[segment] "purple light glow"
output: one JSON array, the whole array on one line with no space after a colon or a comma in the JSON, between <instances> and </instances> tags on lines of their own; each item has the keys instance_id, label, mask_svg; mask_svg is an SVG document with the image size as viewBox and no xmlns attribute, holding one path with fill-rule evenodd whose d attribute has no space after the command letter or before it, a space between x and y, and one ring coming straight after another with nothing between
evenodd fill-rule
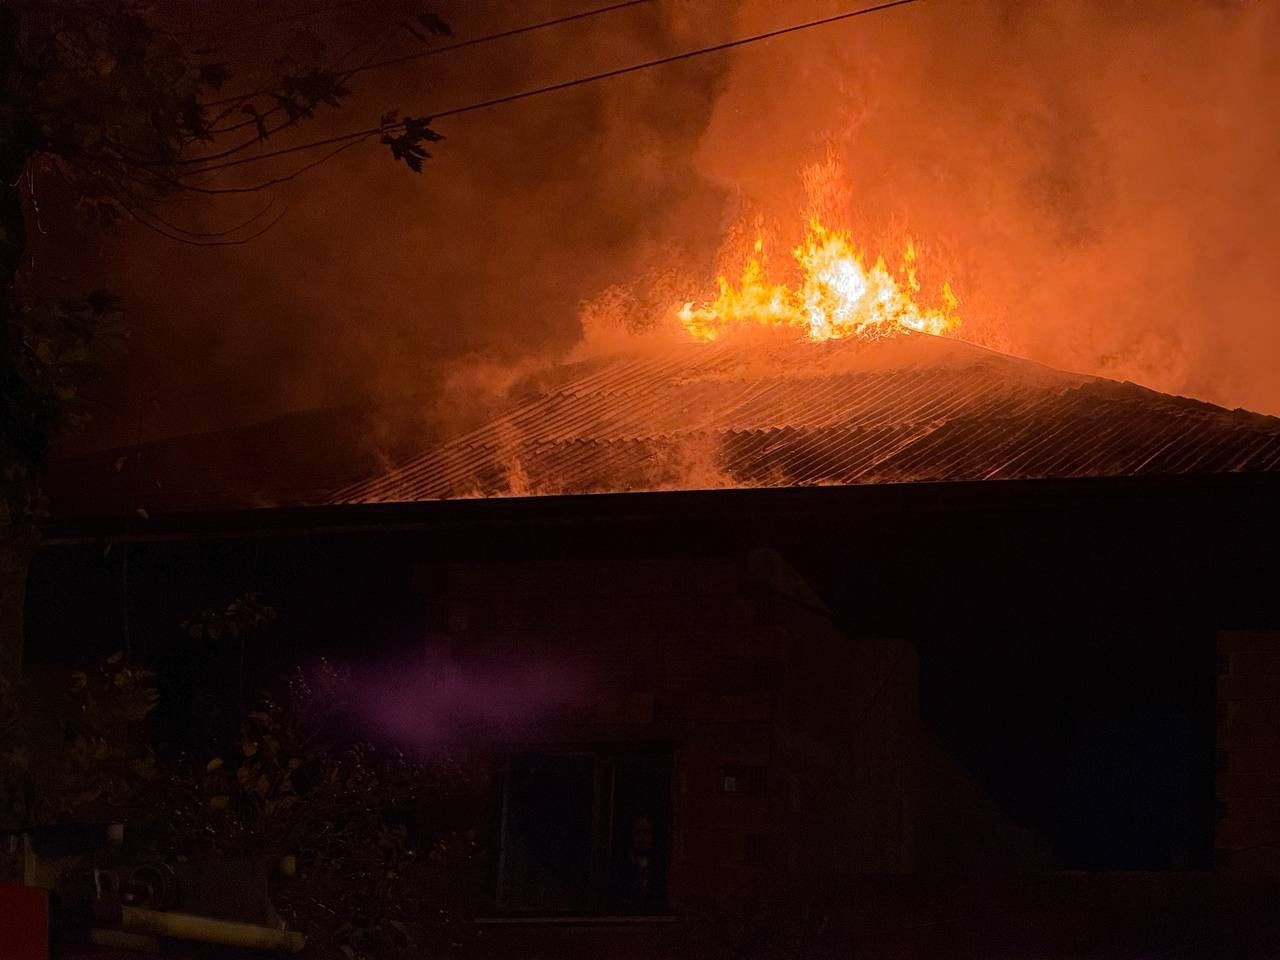
<instances>
[{"instance_id":1,"label":"purple light glow","mask_svg":"<svg viewBox=\"0 0 1280 960\"><path fill-rule=\"evenodd\" d=\"M362 670L354 677L354 703L358 717L377 737L390 739L402 747L425 751L463 744L533 736L540 726L564 717L569 708L580 701L587 685L585 677L563 664L538 661L512 661L509 657L498 663L461 664L430 656L419 659L402 660Z\"/></svg>"}]
</instances>

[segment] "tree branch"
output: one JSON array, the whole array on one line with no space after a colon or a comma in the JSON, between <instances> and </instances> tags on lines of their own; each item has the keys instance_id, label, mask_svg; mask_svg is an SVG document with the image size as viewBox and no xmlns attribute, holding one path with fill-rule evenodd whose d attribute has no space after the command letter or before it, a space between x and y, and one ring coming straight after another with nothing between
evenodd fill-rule
<instances>
[{"instance_id":1,"label":"tree branch","mask_svg":"<svg viewBox=\"0 0 1280 960\"><path fill-rule=\"evenodd\" d=\"M345 150L359 143L359 139L345 138L346 142L316 160L299 167L287 174L242 187L223 187L211 188L190 183L182 179L165 174L149 167L143 168L146 178L129 171L128 167L139 168L134 164L121 164L117 161L109 161L116 164L114 171L149 189L159 189L147 179L157 180L169 190L208 195L226 195L256 193L277 185L291 181L326 162ZM109 162L98 157L99 162ZM206 171L193 171L198 174Z\"/></svg>"},{"instance_id":2,"label":"tree branch","mask_svg":"<svg viewBox=\"0 0 1280 960\"><path fill-rule=\"evenodd\" d=\"M275 205L273 197L255 213L246 219L228 229L217 231L193 231L167 220L150 207L146 207L146 215L170 230L197 239L226 237L243 230L259 220Z\"/></svg>"}]
</instances>

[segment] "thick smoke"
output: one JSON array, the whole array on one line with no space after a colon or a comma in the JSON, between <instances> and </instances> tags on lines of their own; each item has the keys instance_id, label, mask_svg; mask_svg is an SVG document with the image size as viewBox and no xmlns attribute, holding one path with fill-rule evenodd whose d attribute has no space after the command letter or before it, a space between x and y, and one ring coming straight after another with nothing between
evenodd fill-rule
<instances>
[{"instance_id":1,"label":"thick smoke","mask_svg":"<svg viewBox=\"0 0 1280 960\"><path fill-rule=\"evenodd\" d=\"M436 125L446 138L417 177L374 142L351 150L271 193L288 212L274 229L249 245L196 248L174 244L127 223L87 251L77 247L75 227L42 238L59 270L85 285L99 282L119 291L137 328L130 357L97 392L104 407L88 443L104 445L242 423L290 410L350 404L417 403L426 422L477 419L470 407L491 401L530 362L557 358L578 341L580 303L614 281L636 274L664 237L713 243L722 195L693 169L693 153L715 100L714 84L726 61L694 61L441 121ZM354 104L278 141L281 146L366 125L388 109L419 115L643 60L715 38L728 17L690 19L689 5L656 3L362 75ZM458 0L434 5L463 39L598 6L578 0L530 0L517 4ZM174 204L164 215L194 230L217 231L254 212L265 197ZM330 24L326 38L333 53L381 34L372 23L388 23L421 3L356 5L348 22ZM414 52L417 43L401 33L385 54ZM263 58L264 50L238 50L231 66ZM248 168L217 180L228 185L252 178ZM678 219L697 213L689 237Z\"/></svg>"},{"instance_id":2,"label":"thick smoke","mask_svg":"<svg viewBox=\"0 0 1280 960\"><path fill-rule=\"evenodd\" d=\"M949 278L961 300L964 337L1046 363L1269 412L1280 412L1280 326L1271 317L1280 260L1280 193L1273 181L1280 145L1280 6L1260 0L930 0L591 86L440 122L445 140L419 178L370 145L347 152L277 194L289 213L270 234L247 246L194 249L127 229L104 241L89 267L60 261L59 270L118 288L139 327L131 358L99 392L106 408L91 439L97 446L244 422L295 409L397 401L417 411L409 426L431 434L476 423L527 366L560 358L580 343L584 320L597 347L618 342L600 318L609 299L634 321L706 293L726 229L747 215L796 224L806 202L802 171L830 155L844 172L849 228L870 242L915 236L923 271ZM423 113L850 8L833 0L717 0L705 3L664 2L370 75L352 108L308 128L306 137L338 132L390 108ZM439 9L464 37L582 9L590 4L533 0L523 3L443 3ZM179 204L170 216L214 230L255 209L253 198L238 205ZM349 21L331 25L333 50L372 30L356 10Z\"/></svg>"},{"instance_id":3,"label":"thick smoke","mask_svg":"<svg viewBox=\"0 0 1280 960\"><path fill-rule=\"evenodd\" d=\"M855 234L874 238L906 231L923 241L921 259L951 274L965 323L962 336L1055 366L1144 383L1156 389L1280 413L1280 381L1271 374L1280 352L1273 305L1280 268L1280 192L1273 182L1280 140L1280 7L1272 3L1205 0L1053 0L949 0L922 3L740 52L696 154L700 173L742 193L747 204L783 221L803 204L799 171L832 150L845 169ZM740 8L738 30L766 28L779 20L778 4L752 0ZM833 14L843 3L787 4L788 16Z\"/></svg>"}]
</instances>

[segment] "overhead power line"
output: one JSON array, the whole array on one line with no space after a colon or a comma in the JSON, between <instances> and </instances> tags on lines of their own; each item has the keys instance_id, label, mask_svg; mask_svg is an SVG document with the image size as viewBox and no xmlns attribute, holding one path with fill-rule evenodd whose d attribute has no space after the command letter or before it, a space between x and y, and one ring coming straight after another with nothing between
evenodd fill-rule
<instances>
[{"instance_id":1,"label":"overhead power line","mask_svg":"<svg viewBox=\"0 0 1280 960\"><path fill-rule=\"evenodd\" d=\"M344 83L352 77L364 72L418 60L569 23L599 16L632 7L655 2L655 0L623 0L612 4L468 39L455 42L405 55L379 60L368 60L356 67L340 72L340 78ZM209 107L246 102L269 93L270 89L262 89L236 97L227 97L205 102L204 106ZM254 125L255 120L248 120L227 128L228 131ZM278 107L263 116L281 112ZM276 128L281 129L292 124L291 122Z\"/></svg>"},{"instance_id":2,"label":"overhead power line","mask_svg":"<svg viewBox=\"0 0 1280 960\"><path fill-rule=\"evenodd\" d=\"M527 99L743 46L920 2L922 0L888 0L875 5L667 56L564 81L427 114L430 122ZM262 161L291 154L347 142L356 142L374 136L403 129L405 124L401 121L367 128L253 155L200 166L193 173L208 172Z\"/></svg>"},{"instance_id":3,"label":"overhead power line","mask_svg":"<svg viewBox=\"0 0 1280 960\"><path fill-rule=\"evenodd\" d=\"M639 5L653 2L653 0L623 0L609 5L471 39L456 42L404 55L366 63L342 74L347 78L364 72L414 61L488 42L508 38L549 27L557 26Z\"/></svg>"}]
</instances>

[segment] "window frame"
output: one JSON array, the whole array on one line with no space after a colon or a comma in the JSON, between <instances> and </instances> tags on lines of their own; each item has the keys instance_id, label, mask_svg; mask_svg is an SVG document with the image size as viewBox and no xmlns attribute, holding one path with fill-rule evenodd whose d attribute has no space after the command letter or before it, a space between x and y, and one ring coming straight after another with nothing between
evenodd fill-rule
<instances>
[{"instance_id":1,"label":"window frame","mask_svg":"<svg viewBox=\"0 0 1280 960\"><path fill-rule=\"evenodd\" d=\"M492 893L496 920L511 919L556 921L577 918L587 920L614 917L636 920L648 916L659 919L671 917L664 891L662 910L651 914L623 913L613 908L610 893L616 829L618 775L620 763L637 758L655 758L666 764L667 786L664 811L666 830L662 840L663 890L670 878L670 863L673 847L673 825L676 795L676 764L678 743L646 740L534 745L528 743L506 748L495 758L497 795L495 804L497 845L495 851ZM585 902L580 908L558 911L523 910L511 907L510 862L512 801L511 792L513 764L526 758L588 758L592 761L592 792L590 834L590 855Z\"/></svg>"}]
</instances>

